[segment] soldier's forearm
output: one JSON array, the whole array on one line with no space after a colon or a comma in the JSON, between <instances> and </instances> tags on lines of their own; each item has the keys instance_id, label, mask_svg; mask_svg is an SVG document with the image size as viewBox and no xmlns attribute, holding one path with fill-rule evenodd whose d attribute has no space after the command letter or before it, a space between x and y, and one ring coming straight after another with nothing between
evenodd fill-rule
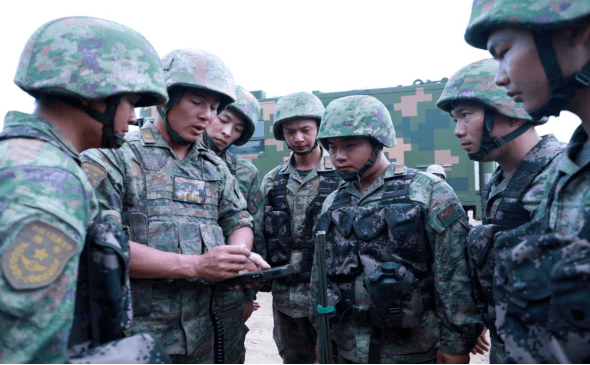
<instances>
[{"instance_id":1,"label":"soldier's forearm","mask_svg":"<svg viewBox=\"0 0 590 365\"><path fill-rule=\"evenodd\" d=\"M197 258L192 255L185 255L161 251L133 241L129 241L130 247L130 277L143 279L152 278L190 278L195 276L194 270L195 266L193 261Z\"/></svg>"},{"instance_id":2,"label":"soldier's forearm","mask_svg":"<svg viewBox=\"0 0 590 365\"><path fill-rule=\"evenodd\" d=\"M254 238L251 228L247 227L241 227L233 232L228 236L227 245L240 245L252 250Z\"/></svg>"}]
</instances>

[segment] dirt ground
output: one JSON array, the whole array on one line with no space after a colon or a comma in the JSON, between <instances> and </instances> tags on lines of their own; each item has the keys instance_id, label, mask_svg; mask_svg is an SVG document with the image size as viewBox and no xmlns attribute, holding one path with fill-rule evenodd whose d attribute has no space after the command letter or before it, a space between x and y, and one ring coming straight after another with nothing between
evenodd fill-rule
<instances>
[{"instance_id":1,"label":"dirt ground","mask_svg":"<svg viewBox=\"0 0 590 365\"><path fill-rule=\"evenodd\" d=\"M261 308L254 312L251 317L246 323L250 330L247 335L245 343L246 351L245 364L272 364L283 363L280 357L272 335L273 326L272 303L272 297L271 293L257 293L257 300L260 304ZM471 363L480 364L489 364L489 358L488 353L484 355L471 355ZM470 220L471 224L481 224L478 221Z\"/></svg>"}]
</instances>

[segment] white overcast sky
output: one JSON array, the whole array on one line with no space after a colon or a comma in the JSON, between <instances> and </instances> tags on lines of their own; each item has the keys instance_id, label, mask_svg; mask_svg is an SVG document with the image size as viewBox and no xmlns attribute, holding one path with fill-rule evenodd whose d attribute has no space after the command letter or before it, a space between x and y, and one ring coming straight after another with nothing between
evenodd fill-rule
<instances>
[{"instance_id":1,"label":"white overcast sky","mask_svg":"<svg viewBox=\"0 0 590 365\"><path fill-rule=\"evenodd\" d=\"M177 0L149 1L112 0L90 1L47 0L43 1L17 0L3 4L3 18L0 24L1 43L3 52L0 70L0 127L7 110L33 111L33 99L13 84L13 79L21 52L28 38L39 26L52 19L68 16L80 15L104 18L129 26L144 35L152 44L161 57L174 49L194 47L213 53L222 58L232 70L236 83L250 90L264 90L268 97L299 91L320 91L325 92L410 85L415 79L436 80L450 76L461 67L477 60L490 57L488 52L470 47L462 38L470 15L472 0L450 0L326 1L322 0L274 1ZM540 133L554 133L561 141L568 141L580 119L570 114L553 120L541 128Z\"/></svg>"}]
</instances>

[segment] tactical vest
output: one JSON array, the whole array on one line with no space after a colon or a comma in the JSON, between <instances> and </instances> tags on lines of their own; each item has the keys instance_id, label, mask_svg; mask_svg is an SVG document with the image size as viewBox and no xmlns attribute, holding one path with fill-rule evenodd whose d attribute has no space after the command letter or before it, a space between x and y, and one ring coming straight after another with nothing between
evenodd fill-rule
<instances>
[{"instance_id":1,"label":"tactical vest","mask_svg":"<svg viewBox=\"0 0 590 365\"><path fill-rule=\"evenodd\" d=\"M332 205L321 217L316 226L315 231L326 231L326 262L329 285L336 288L339 314L334 318L339 321L343 315L352 314L358 324L368 324L382 328L412 328L419 324L423 313L433 305L434 279L432 270L433 256L425 232L425 214L421 206L411 201L408 196L408 189L417 171L410 168L405 175L402 165L392 165L395 169L395 175L385 179L385 190L379 205L362 207L352 203L351 195L345 190L352 182L340 187ZM378 275L391 267L395 270L396 278L389 281L391 285L380 286ZM370 303L369 308L363 308L360 303ZM373 291L371 287L380 288Z\"/></svg>"},{"instance_id":2,"label":"tactical vest","mask_svg":"<svg viewBox=\"0 0 590 365\"><path fill-rule=\"evenodd\" d=\"M226 244L222 229L218 224L218 202L220 193L218 186L221 176L215 167L220 163L208 149L199 149L200 156L198 166L187 167L179 166L166 148L151 146L156 143L150 128L145 128L129 136L128 142L142 169L144 191L136 205L122 214L122 222L129 227L130 239L158 250L199 256L215 246ZM151 294L154 283L165 282L169 285L177 285L179 280L139 279L132 279L131 283L135 316L147 315L151 310Z\"/></svg>"},{"instance_id":3,"label":"tactical vest","mask_svg":"<svg viewBox=\"0 0 590 365\"><path fill-rule=\"evenodd\" d=\"M74 313L74 319L68 342L69 347L88 342L90 347L95 347L124 337L123 328L129 325L132 317L131 300L128 280L129 248L127 237L112 218L101 219L100 211L91 226L87 228L87 234L84 247L79 262ZM56 147L63 152L63 159L71 159L66 150L54 138L35 128L24 126L6 127L0 135L0 140L12 138L28 138L42 140Z\"/></svg>"},{"instance_id":4,"label":"tactical vest","mask_svg":"<svg viewBox=\"0 0 590 365\"><path fill-rule=\"evenodd\" d=\"M502 195L496 217L487 217L486 209L492 186L491 181L484 189L481 200L483 213L482 225L472 228L467 239L467 262L473 290L472 295L482 314L484 323L490 330L495 330L494 318L490 317L488 310L488 306L494 307L493 291L494 269L494 257L493 250L495 233L502 231L511 230L531 221L531 213L523 207L521 202L525 191L530 187L534 180L544 169L563 149L562 145L549 141L545 138L540 141L518 165ZM544 158L540 163L538 156L540 151ZM499 173L499 167L495 174Z\"/></svg>"},{"instance_id":5,"label":"tactical vest","mask_svg":"<svg viewBox=\"0 0 590 365\"><path fill-rule=\"evenodd\" d=\"M523 224L531 221L530 212L525 209L522 205L521 200L524 193L542 171L564 148L557 144L550 144L548 140L543 139L529 153L533 156L535 151L542 151L545 160L541 162L532 158L525 157L518 165L502 195L496 216L500 216L502 218L488 217L486 209L490 194L492 185L490 182L485 188L481 197L481 204L483 212L482 217L482 224L494 224L499 226L500 231L513 229ZM499 173L500 167L495 172Z\"/></svg>"},{"instance_id":6,"label":"tactical vest","mask_svg":"<svg viewBox=\"0 0 590 365\"><path fill-rule=\"evenodd\" d=\"M587 345L590 341L590 245L590 211L586 211L583 227L576 236L566 236L553 232L549 224L550 211L548 208L544 217L504 233L497 238L495 250L497 276L494 285L498 330L500 336L506 344L506 362L547 363L590 363L590 350ZM549 203L553 200L554 193L561 174L559 173L549 193Z\"/></svg>"},{"instance_id":7,"label":"tactical vest","mask_svg":"<svg viewBox=\"0 0 590 365\"><path fill-rule=\"evenodd\" d=\"M272 189L268 197L272 211L266 211L264 215L264 232L267 243L267 252L269 263L273 266L289 264L292 250L302 250L302 259L300 272L292 274L283 279L286 283L297 282L309 282L313 259L314 247L313 226L321 211L322 204L329 194L338 188L340 178L336 171L317 171L319 179L319 186L318 193L306 210L306 215L302 232L303 239L294 239L290 228L291 214L286 195L289 174L279 173L289 162L285 162L279 168L274 178Z\"/></svg>"}]
</instances>

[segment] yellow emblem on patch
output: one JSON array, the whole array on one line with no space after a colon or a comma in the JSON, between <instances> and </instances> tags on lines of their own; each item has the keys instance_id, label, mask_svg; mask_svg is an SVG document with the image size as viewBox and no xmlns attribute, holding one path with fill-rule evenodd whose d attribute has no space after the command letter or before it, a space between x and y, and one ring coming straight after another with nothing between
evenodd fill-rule
<instances>
[{"instance_id":1,"label":"yellow emblem on patch","mask_svg":"<svg viewBox=\"0 0 590 365\"><path fill-rule=\"evenodd\" d=\"M95 163L86 161L82 163L82 168L85 173L92 184L93 188L96 188L100 182L104 180L107 176L106 170L101 166Z\"/></svg>"},{"instance_id":2,"label":"yellow emblem on patch","mask_svg":"<svg viewBox=\"0 0 590 365\"><path fill-rule=\"evenodd\" d=\"M10 285L15 289L33 289L45 286L53 282L62 272L65 266L78 251L78 244L72 239L59 229L43 222L36 221L26 224L11 244L7 247L2 256L2 273Z\"/></svg>"},{"instance_id":3,"label":"yellow emblem on patch","mask_svg":"<svg viewBox=\"0 0 590 365\"><path fill-rule=\"evenodd\" d=\"M146 144L153 144L156 142L152 132L151 129L147 128L145 128L140 130L142 139Z\"/></svg>"},{"instance_id":4,"label":"yellow emblem on patch","mask_svg":"<svg viewBox=\"0 0 590 365\"><path fill-rule=\"evenodd\" d=\"M332 162L330 156L326 156L324 159L324 164L325 168L330 169L332 169L334 167Z\"/></svg>"}]
</instances>

